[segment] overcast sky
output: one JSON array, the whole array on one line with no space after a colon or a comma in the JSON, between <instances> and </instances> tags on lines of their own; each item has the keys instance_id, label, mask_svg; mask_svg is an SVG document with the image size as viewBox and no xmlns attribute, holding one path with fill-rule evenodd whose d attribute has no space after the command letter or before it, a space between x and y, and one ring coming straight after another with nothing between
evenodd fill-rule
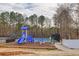
<instances>
[{"instance_id":1,"label":"overcast sky","mask_svg":"<svg viewBox=\"0 0 79 59\"><path fill-rule=\"evenodd\" d=\"M52 18L53 14L55 14L55 11L58 5L55 3L32 3L34 4L30 3L0 3L0 11L13 11L21 13L24 15L27 15L28 16L32 14L37 14L39 17L39 15L43 15L47 17Z\"/></svg>"}]
</instances>

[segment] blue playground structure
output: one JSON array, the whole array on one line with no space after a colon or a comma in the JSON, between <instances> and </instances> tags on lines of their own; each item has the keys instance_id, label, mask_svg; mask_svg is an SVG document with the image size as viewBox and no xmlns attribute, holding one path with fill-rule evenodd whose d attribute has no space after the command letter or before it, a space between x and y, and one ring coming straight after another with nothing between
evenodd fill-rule
<instances>
[{"instance_id":1,"label":"blue playground structure","mask_svg":"<svg viewBox=\"0 0 79 59\"><path fill-rule=\"evenodd\" d=\"M34 42L34 40L32 36L33 35L27 35L27 33L28 27L26 26L22 26L21 29L23 32L22 31L22 36L18 39L17 43L20 44L22 44L24 42Z\"/></svg>"}]
</instances>

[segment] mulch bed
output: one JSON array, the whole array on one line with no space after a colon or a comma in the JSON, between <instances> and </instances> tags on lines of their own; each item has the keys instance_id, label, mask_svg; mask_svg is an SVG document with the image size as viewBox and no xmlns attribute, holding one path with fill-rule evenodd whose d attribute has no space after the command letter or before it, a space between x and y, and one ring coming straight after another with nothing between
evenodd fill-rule
<instances>
[{"instance_id":1,"label":"mulch bed","mask_svg":"<svg viewBox=\"0 0 79 59\"><path fill-rule=\"evenodd\" d=\"M30 43L18 44L14 43L12 44L8 44L7 48L8 47L13 48L40 48L44 49L48 48L52 49L56 49L57 48L53 45L49 43L43 43L41 44L38 42L34 43Z\"/></svg>"},{"instance_id":2,"label":"mulch bed","mask_svg":"<svg viewBox=\"0 0 79 59\"><path fill-rule=\"evenodd\" d=\"M36 54L32 52L28 52L18 51L14 51L12 52L0 52L0 56L13 56L23 54Z\"/></svg>"},{"instance_id":3,"label":"mulch bed","mask_svg":"<svg viewBox=\"0 0 79 59\"><path fill-rule=\"evenodd\" d=\"M24 48L37 49L56 49L56 47L52 44L48 43L44 43L40 44L39 42L32 43L28 43L18 44L14 42L12 43L10 43L0 44L1 49L2 48Z\"/></svg>"}]
</instances>

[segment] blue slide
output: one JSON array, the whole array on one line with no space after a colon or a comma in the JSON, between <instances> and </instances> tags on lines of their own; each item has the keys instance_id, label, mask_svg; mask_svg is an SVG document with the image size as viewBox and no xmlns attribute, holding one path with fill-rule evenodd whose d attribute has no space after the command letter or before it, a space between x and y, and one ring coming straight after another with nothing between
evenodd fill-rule
<instances>
[{"instance_id":1,"label":"blue slide","mask_svg":"<svg viewBox=\"0 0 79 59\"><path fill-rule=\"evenodd\" d=\"M33 35L28 35L27 37L25 32L22 32L22 36L19 38L17 43L19 44L23 43L26 38L27 43L28 42L34 42L34 40L32 36Z\"/></svg>"},{"instance_id":2,"label":"blue slide","mask_svg":"<svg viewBox=\"0 0 79 59\"><path fill-rule=\"evenodd\" d=\"M24 37L20 37L18 40L18 44L20 44L24 42L25 38Z\"/></svg>"},{"instance_id":3,"label":"blue slide","mask_svg":"<svg viewBox=\"0 0 79 59\"><path fill-rule=\"evenodd\" d=\"M23 32L22 35L18 40L18 44L20 44L24 42L25 38L25 32Z\"/></svg>"},{"instance_id":4,"label":"blue slide","mask_svg":"<svg viewBox=\"0 0 79 59\"><path fill-rule=\"evenodd\" d=\"M23 43L26 38L27 40L27 42L34 42L34 40L31 35L27 36L27 38L24 37L24 35L21 35L23 36L18 39L18 44L19 44Z\"/></svg>"}]
</instances>

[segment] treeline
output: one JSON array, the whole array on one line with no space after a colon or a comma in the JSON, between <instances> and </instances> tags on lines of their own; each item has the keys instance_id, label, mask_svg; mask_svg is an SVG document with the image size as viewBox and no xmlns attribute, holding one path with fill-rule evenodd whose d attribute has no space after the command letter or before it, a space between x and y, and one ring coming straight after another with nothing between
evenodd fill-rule
<instances>
[{"instance_id":1,"label":"treeline","mask_svg":"<svg viewBox=\"0 0 79 59\"><path fill-rule=\"evenodd\" d=\"M79 39L79 4L77 3L72 4L74 3L70 4L63 4L59 5L59 6L56 11L56 12L52 18L52 19L50 19L46 17L43 15L38 16L35 14L28 16L26 16L22 14L12 11L13 12L1 12L0 15L0 36L5 36L9 34L10 33L16 33L20 34L18 33L22 34L21 33L20 27L22 26L26 26L25 25L29 27L28 34L32 34L34 38L35 37L48 37L52 34L58 32L59 32L62 38L71 39ZM54 26L53 28L51 23L55 23L54 24ZM53 22L52 21L53 19Z\"/></svg>"},{"instance_id":2,"label":"treeline","mask_svg":"<svg viewBox=\"0 0 79 59\"><path fill-rule=\"evenodd\" d=\"M28 17L23 15L23 14L18 13L13 11L11 12L6 12L8 11L4 12L1 12L0 15L0 36L9 36L11 32L12 33L14 33L12 32L17 33L21 35L21 29L20 31L21 26L28 26L29 28L28 32L30 32L27 34L33 34L34 37L43 37L44 35L44 37L49 34L46 33L45 35L45 29L48 29L47 27L50 27L51 24L47 22L51 19L49 19L46 17L42 15L38 16L35 14L32 15ZM50 22L51 22L51 21L50 20ZM48 31L49 30L47 30L47 31ZM44 33L43 34L43 32L44 32ZM38 34L38 35L37 36L37 34Z\"/></svg>"}]
</instances>

